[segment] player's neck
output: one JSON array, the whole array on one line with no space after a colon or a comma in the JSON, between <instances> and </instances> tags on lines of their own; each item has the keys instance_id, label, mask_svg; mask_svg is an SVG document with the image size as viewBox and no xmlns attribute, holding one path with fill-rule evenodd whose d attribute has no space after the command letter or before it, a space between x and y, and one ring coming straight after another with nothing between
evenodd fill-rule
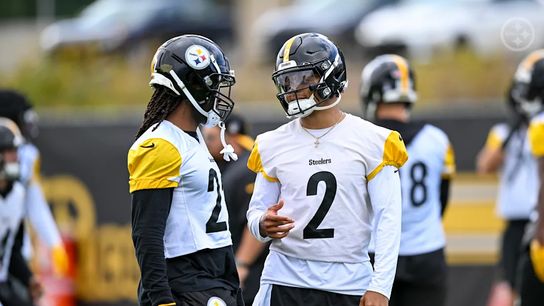
<instances>
[{"instance_id":1,"label":"player's neck","mask_svg":"<svg viewBox=\"0 0 544 306\"><path fill-rule=\"evenodd\" d=\"M329 109L323 110L315 110L308 116L301 119L301 124L304 128L313 129L322 129L330 127L336 124L341 120L344 115L342 111L336 106Z\"/></svg>"},{"instance_id":2,"label":"player's neck","mask_svg":"<svg viewBox=\"0 0 544 306\"><path fill-rule=\"evenodd\" d=\"M166 119L175 125L179 128L184 131L196 131L198 124L195 120L193 116L192 106L188 103L183 102L169 115L168 115Z\"/></svg>"},{"instance_id":3,"label":"player's neck","mask_svg":"<svg viewBox=\"0 0 544 306\"><path fill-rule=\"evenodd\" d=\"M393 120L402 122L407 123L410 119L410 113L408 109L404 106L398 103L387 105L388 104L379 105L376 111L376 118L379 120Z\"/></svg>"}]
</instances>

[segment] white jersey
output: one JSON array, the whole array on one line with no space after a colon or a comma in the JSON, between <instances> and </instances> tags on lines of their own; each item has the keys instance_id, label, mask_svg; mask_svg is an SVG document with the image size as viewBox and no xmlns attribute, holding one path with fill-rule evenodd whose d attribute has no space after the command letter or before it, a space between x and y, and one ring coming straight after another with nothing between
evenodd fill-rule
<instances>
[{"instance_id":1,"label":"white jersey","mask_svg":"<svg viewBox=\"0 0 544 306\"><path fill-rule=\"evenodd\" d=\"M147 189L174 188L170 212L166 224L164 237L165 257L171 258L188 254L207 248L213 249L231 245L231 239L228 227L228 214L221 184L221 175L218 167L208 150L198 129L198 141L167 120L163 120L156 130L152 130L155 125L149 129L135 141L128 153L128 163L130 192Z\"/></svg>"},{"instance_id":2,"label":"white jersey","mask_svg":"<svg viewBox=\"0 0 544 306\"><path fill-rule=\"evenodd\" d=\"M537 202L537 193L527 192L527 190L537 190L539 181L536 161L530 150L530 146L527 135L527 128L523 126L514 132L504 150L504 159L500 176L500 182L497 200L497 212L503 218L508 220L523 219L528 219ZM510 126L504 122L491 127L485 146L490 149L500 149L511 130Z\"/></svg>"},{"instance_id":3,"label":"white jersey","mask_svg":"<svg viewBox=\"0 0 544 306\"><path fill-rule=\"evenodd\" d=\"M295 226L285 238L272 241L271 250L261 281L301 287L311 287L308 274L315 276L314 271L323 271L328 266L342 269L334 282L325 276L335 277L331 273L317 276L316 282L321 282L320 289L347 294L361 294L365 288L351 288L360 284L343 284L343 288L333 285L350 280L353 275L369 278L372 272L367 250L371 231L371 223L378 203L371 203L368 188L369 182L386 166L401 167L408 158L400 134L380 127L347 113L345 118L314 147L314 137L308 135L317 131L304 131L298 118L274 130L258 136L248 162L248 167L270 182L276 182L278 190L277 198L284 198L285 204L279 213L295 220ZM273 205L265 198L266 203L259 203L259 197L267 195L258 193L256 185L248 214L248 223L253 234L258 236L258 220L263 211L259 204ZM289 277L271 279L271 275L280 270ZM381 238L394 240L399 237L394 231ZM398 244L389 251L394 252L393 275L395 266ZM397 208L400 213L400 197ZM278 262L272 267L269 262Z\"/></svg>"},{"instance_id":4,"label":"white jersey","mask_svg":"<svg viewBox=\"0 0 544 306\"><path fill-rule=\"evenodd\" d=\"M402 231L399 255L404 256L422 254L438 250L445 246L445 235L442 223L441 212L440 189L442 178L449 177L455 173L455 161L453 151L447 136L443 131L427 123L406 147L410 158L400 171L402 191Z\"/></svg>"},{"instance_id":5,"label":"white jersey","mask_svg":"<svg viewBox=\"0 0 544 306\"><path fill-rule=\"evenodd\" d=\"M8 277L9 265L16 236L24 216L24 207L25 193L23 185L17 182L15 182L9 194L5 198L0 196L0 282L6 281Z\"/></svg>"}]
</instances>

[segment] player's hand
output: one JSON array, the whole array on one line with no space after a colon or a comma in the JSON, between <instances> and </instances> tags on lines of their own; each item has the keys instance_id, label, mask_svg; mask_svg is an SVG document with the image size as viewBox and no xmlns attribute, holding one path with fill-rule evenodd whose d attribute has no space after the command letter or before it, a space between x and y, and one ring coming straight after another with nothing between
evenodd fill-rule
<instances>
[{"instance_id":1,"label":"player's hand","mask_svg":"<svg viewBox=\"0 0 544 306\"><path fill-rule=\"evenodd\" d=\"M544 218L539 218L539 220L537 222L537 226L535 235L535 239L542 245L544 246Z\"/></svg>"},{"instance_id":2,"label":"player's hand","mask_svg":"<svg viewBox=\"0 0 544 306\"><path fill-rule=\"evenodd\" d=\"M35 301L39 300L43 293L43 288L39 281L34 277L31 277L29 284L29 290L32 300Z\"/></svg>"},{"instance_id":3,"label":"player's hand","mask_svg":"<svg viewBox=\"0 0 544 306\"><path fill-rule=\"evenodd\" d=\"M389 301L387 297L379 293L371 291L367 291L362 297L360 301L360 306L388 306Z\"/></svg>"},{"instance_id":4,"label":"player's hand","mask_svg":"<svg viewBox=\"0 0 544 306\"><path fill-rule=\"evenodd\" d=\"M278 215L278 211L282 208L284 204L284 200L282 198L278 203L271 206L261 218L259 225L260 229L260 234L264 237L268 236L274 239L279 239L283 238L287 236L290 230L294 228L294 220L288 217L284 216Z\"/></svg>"}]
</instances>

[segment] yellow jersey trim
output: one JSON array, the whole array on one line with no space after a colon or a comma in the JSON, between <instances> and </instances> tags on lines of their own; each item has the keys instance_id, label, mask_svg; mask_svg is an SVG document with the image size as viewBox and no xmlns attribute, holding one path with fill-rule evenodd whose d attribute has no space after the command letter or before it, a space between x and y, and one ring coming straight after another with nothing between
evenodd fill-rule
<instances>
[{"instance_id":1,"label":"yellow jersey trim","mask_svg":"<svg viewBox=\"0 0 544 306\"><path fill-rule=\"evenodd\" d=\"M441 176L443 179L447 179L452 177L456 172L455 154L451 145L452 144L449 144L444 158L444 170Z\"/></svg>"},{"instance_id":2,"label":"yellow jersey trim","mask_svg":"<svg viewBox=\"0 0 544 306\"><path fill-rule=\"evenodd\" d=\"M531 153L537 157L544 157L544 122L535 122L530 125L528 133L531 147Z\"/></svg>"},{"instance_id":3,"label":"yellow jersey trim","mask_svg":"<svg viewBox=\"0 0 544 306\"><path fill-rule=\"evenodd\" d=\"M375 177L385 166L393 166L400 169L408 159L408 155L404 143L400 134L396 131L392 131L387 138L384 145L384 151L382 161L367 177L367 181L369 181Z\"/></svg>"},{"instance_id":4,"label":"yellow jersey trim","mask_svg":"<svg viewBox=\"0 0 544 306\"><path fill-rule=\"evenodd\" d=\"M247 166L249 169L256 173L261 173L268 181L273 182L280 182L277 178L269 176L265 171L262 165L262 162L257 143L255 143L248 159Z\"/></svg>"},{"instance_id":5,"label":"yellow jersey trim","mask_svg":"<svg viewBox=\"0 0 544 306\"><path fill-rule=\"evenodd\" d=\"M485 144L485 147L492 149L499 149L502 145L503 141L495 131L491 131L489 134Z\"/></svg>"},{"instance_id":6,"label":"yellow jersey trim","mask_svg":"<svg viewBox=\"0 0 544 306\"><path fill-rule=\"evenodd\" d=\"M159 138L152 138L144 141L140 144L136 148L129 150L128 157L129 185L131 193L138 190L149 189L156 189L178 187L178 182L172 179L180 176L180 169L182 162L182 158L176 147L165 139Z\"/></svg>"}]
</instances>

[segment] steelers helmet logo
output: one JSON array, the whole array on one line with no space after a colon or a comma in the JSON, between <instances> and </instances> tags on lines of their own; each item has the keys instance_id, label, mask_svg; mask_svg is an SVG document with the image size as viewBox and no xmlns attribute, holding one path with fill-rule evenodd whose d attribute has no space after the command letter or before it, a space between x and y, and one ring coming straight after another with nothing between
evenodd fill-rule
<instances>
[{"instance_id":1,"label":"steelers helmet logo","mask_svg":"<svg viewBox=\"0 0 544 306\"><path fill-rule=\"evenodd\" d=\"M212 297L208 300L207 305L208 306L226 306L226 304L221 298L217 297Z\"/></svg>"},{"instance_id":2,"label":"steelers helmet logo","mask_svg":"<svg viewBox=\"0 0 544 306\"><path fill-rule=\"evenodd\" d=\"M191 45L186 51L185 55L185 59L188 65L195 69L200 70L205 68L209 66L210 62L210 55L209 51L205 48L199 45Z\"/></svg>"}]
</instances>

